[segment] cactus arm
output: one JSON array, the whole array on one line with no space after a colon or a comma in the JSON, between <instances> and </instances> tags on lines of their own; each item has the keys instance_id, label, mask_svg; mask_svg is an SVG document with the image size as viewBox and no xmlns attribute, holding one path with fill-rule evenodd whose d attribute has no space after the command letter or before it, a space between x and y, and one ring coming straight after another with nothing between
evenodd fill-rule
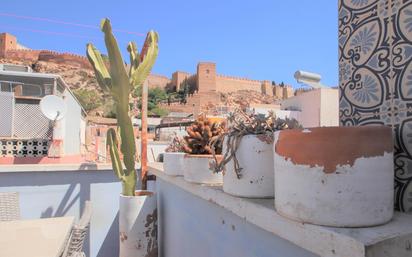
<instances>
[{"instance_id":1,"label":"cactus arm","mask_svg":"<svg viewBox=\"0 0 412 257\"><path fill-rule=\"evenodd\" d=\"M128 51L130 56L130 63L129 78L132 78L132 74L136 71L138 67L140 62L139 57L141 56L139 56L137 48L135 42L129 42L127 48ZM132 79L129 80L130 84L132 85L132 80ZM135 88L132 86L131 89L132 90Z\"/></svg>"},{"instance_id":2,"label":"cactus arm","mask_svg":"<svg viewBox=\"0 0 412 257\"><path fill-rule=\"evenodd\" d=\"M129 81L125 66L116 40L112 32L111 25L109 19L103 19L101 23L101 28L104 33L105 42L108 53L109 59L110 69L110 73L112 80L113 87L112 88L113 93L117 95L119 103L122 105L128 105L129 97Z\"/></svg>"},{"instance_id":3,"label":"cactus arm","mask_svg":"<svg viewBox=\"0 0 412 257\"><path fill-rule=\"evenodd\" d=\"M112 33L110 22L108 19L103 19L101 26L105 36L105 41L108 52L110 64L110 73L113 85L112 90L113 94L117 96L117 104L116 108L118 123L120 127L120 134L122 139L121 146L121 151L123 155L124 163L128 171L134 171L135 165L134 161L136 153L136 149L133 128L129 115L129 99L130 87L129 80L117 42Z\"/></svg>"},{"instance_id":4,"label":"cactus arm","mask_svg":"<svg viewBox=\"0 0 412 257\"><path fill-rule=\"evenodd\" d=\"M128 114L128 104L126 110L125 107L119 106L116 107L117 111L117 117L120 130L120 134L122 139L121 146L121 151L123 155L123 160L127 170L134 170L135 166L135 161L136 151L135 140L132 123Z\"/></svg>"},{"instance_id":5,"label":"cactus arm","mask_svg":"<svg viewBox=\"0 0 412 257\"><path fill-rule=\"evenodd\" d=\"M124 177L123 169L120 158L120 155L118 151L118 142L116 134L116 131L112 128L110 128L107 132L107 141L106 143L109 148L110 155L112 163L112 167L116 176L117 176L119 180L123 181L124 180L123 175Z\"/></svg>"},{"instance_id":6,"label":"cactus arm","mask_svg":"<svg viewBox=\"0 0 412 257\"><path fill-rule=\"evenodd\" d=\"M140 57L141 62L136 70L131 74L132 88L137 86L142 85L148 76L154 64L158 54L158 35L155 31L150 31L147 36L145 41L144 46L148 46L147 50L141 52Z\"/></svg>"},{"instance_id":7,"label":"cactus arm","mask_svg":"<svg viewBox=\"0 0 412 257\"><path fill-rule=\"evenodd\" d=\"M89 43L88 45L87 43L87 52L86 50L87 57L93 68L96 75L96 78L103 91L110 91L111 87L111 78L109 73L103 60L100 52L93 45Z\"/></svg>"},{"instance_id":8,"label":"cactus arm","mask_svg":"<svg viewBox=\"0 0 412 257\"><path fill-rule=\"evenodd\" d=\"M126 196L134 196L135 194L136 182L137 176L133 165L133 168L124 170L121 162L120 155L118 149L118 142L116 132L112 127L107 132L107 144L109 148L112 164L113 169L115 174L122 183L122 194Z\"/></svg>"}]
</instances>

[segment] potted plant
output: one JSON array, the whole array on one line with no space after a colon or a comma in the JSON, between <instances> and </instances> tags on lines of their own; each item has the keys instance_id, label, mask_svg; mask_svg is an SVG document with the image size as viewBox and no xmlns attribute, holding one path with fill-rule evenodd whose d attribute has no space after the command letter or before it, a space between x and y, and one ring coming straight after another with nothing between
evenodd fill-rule
<instances>
[{"instance_id":1,"label":"potted plant","mask_svg":"<svg viewBox=\"0 0 412 257\"><path fill-rule=\"evenodd\" d=\"M274 152L275 178L275 207L277 212L284 216L300 222L339 227L359 227L380 225L390 221L393 215L394 184L393 161L393 144L391 127L383 126L364 126L360 127L323 127L282 131L275 133Z\"/></svg>"},{"instance_id":2,"label":"potted plant","mask_svg":"<svg viewBox=\"0 0 412 257\"><path fill-rule=\"evenodd\" d=\"M87 45L87 56L94 70L98 83L103 90L111 95L115 103L115 108L118 126L118 131L110 128L107 133L107 142L114 172L122 184L122 191L120 195L119 212L120 257L157 256L157 221L156 198L153 192L147 191L144 176L137 176L135 167L136 149L132 123L129 113L129 101L130 93L137 87L143 85L153 66L158 54L158 34L153 31L148 32L141 54L137 52L135 43L129 42L127 49L130 55L130 65L127 71L116 40L112 33L111 25L109 19L103 19L101 25L108 54L108 63L106 63L101 53L91 44ZM137 179L140 183L138 187L143 190L136 190Z\"/></svg>"},{"instance_id":3,"label":"potted plant","mask_svg":"<svg viewBox=\"0 0 412 257\"><path fill-rule=\"evenodd\" d=\"M185 152L184 151L184 140L176 135L176 132L175 134L171 141L169 145L166 149L164 154L163 155L164 169L164 173L174 176L183 176L183 169Z\"/></svg>"},{"instance_id":4,"label":"potted plant","mask_svg":"<svg viewBox=\"0 0 412 257\"><path fill-rule=\"evenodd\" d=\"M204 115L200 115L194 123L186 129L188 135L184 137L185 143L183 147L185 152L187 153L184 158L184 179L189 182L208 184L222 184L222 174L215 171L213 153L217 156L216 159L219 159L222 151L222 139L221 135L223 135L225 128L225 122L212 122Z\"/></svg>"},{"instance_id":5,"label":"potted plant","mask_svg":"<svg viewBox=\"0 0 412 257\"><path fill-rule=\"evenodd\" d=\"M228 130L225 134L225 138L223 146L223 160L216 167L217 171L223 171L223 188L224 192L237 196L255 198L274 198L274 180L273 153L273 131L299 127L298 122L294 119L284 119L276 118L272 111L267 116L253 113L248 114L238 109L228 117Z\"/></svg>"}]
</instances>

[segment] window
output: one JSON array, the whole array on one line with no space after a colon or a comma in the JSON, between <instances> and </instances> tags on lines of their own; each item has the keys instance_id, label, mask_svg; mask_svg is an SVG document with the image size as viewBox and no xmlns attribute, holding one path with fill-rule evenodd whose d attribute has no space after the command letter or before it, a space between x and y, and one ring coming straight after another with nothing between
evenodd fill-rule
<instances>
[{"instance_id":1,"label":"window","mask_svg":"<svg viewBox=\"0 0 412 257\"><path fill-rule=\"evenodd\" d=\"M25 84L23 87L23 96L37 96L39 97L43 95L42 93L42 89L40 85L30 84Z\"/></svg>"},{"instance_id":2,"label":"window","mask_svg":"<svg viewBox=\"0 0 412 257\"><path fill-rule=\"evenodd\" d=\"M11 92L11 83L4 81L0 81L0 91L5 92Z\"/></svg>"}]
</instances>

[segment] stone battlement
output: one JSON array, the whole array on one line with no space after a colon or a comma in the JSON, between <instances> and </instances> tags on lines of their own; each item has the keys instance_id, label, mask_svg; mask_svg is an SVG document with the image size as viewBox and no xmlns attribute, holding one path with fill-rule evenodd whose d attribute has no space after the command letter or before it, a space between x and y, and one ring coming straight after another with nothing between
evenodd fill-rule
<instances>
[{"instance_id":1,"label":"stone battlement","mask_svg":"<svg viewBox=\"0 0 412 257\"><path fill-rule=\"evenodd\" d=\"M179 91L182 83L185 79L189 84L196 87L198 93L205 93L209 92L222 93L229 93L244 90L251 90L265 95L272 96L278 99L285 99L293 95L293 89L289 86L272 85L272 82L268 80L255 80L243 77L232 76L217 74L216 69L216 64L212 62L199 62L197 66L197 70L195 74L191 74L183 71L177 71L173 73L171 79L163 75L151 74L146 80L150 88L159 87ZM69 65L81 68L88 69L92 68L88 60L85 56L69 53L61 53L56 51L46 50L38 50L24 49L18 44L15 36L3 32L0 36L0 58L6 58L12 60L35 62L40 61L50 62L63 65Z\"/></svg>"},{"instance_id":2,"label":"stone battlement","mask_svg":"<svg viewBox=\"0 0 412 257\"><path fill-rule=\"evenodd\" d=\"M43 61L52 62L60 64L66 64L80 67L84 68L91 69L90 63L87 58L83 56L70 53L60 53L55 51L47 50L18 49L8 50L3 53L2 57L13 60L25 60L34 62L37 61Z\"/></svg>"},{"instance_id":3,"label":"stone battlement","mask_svg":"<svg viewBox=\"0 0 412 257\"><path fill-rule=\"evenodd\" d=\"M243 77L239 77L226 75L217 74L216 76L221 78L235 80L245 81L256 82L260 83L263 81L257 80L255 80Z\"/></svg>"},{"instance_id":4,"label":"stone battlement","mask_svg":"<svg viewBox=\"0 0 412 257\"><path fill-rule=\"evenodd\" d=\"M0 58L5 58L13 60L25 61L29 61L33 62L38 61L45 61L52 62L60 64L67 64L83 68L92 69L87 58L83 56L75 54L69 53L61 53L56 51L46 50L35 50L22 48L20 44L17 43L17 38L10 34L6 33L2 33L0 36Z\"/></svg>"}]
</instances>

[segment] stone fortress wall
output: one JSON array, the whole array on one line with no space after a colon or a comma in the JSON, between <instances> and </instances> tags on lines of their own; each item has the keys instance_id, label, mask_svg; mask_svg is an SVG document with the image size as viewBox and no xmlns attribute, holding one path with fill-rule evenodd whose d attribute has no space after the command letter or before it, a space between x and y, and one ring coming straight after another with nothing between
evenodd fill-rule
<instances>
[{"instance_id":1,"label":"stone fortress wall","mask_svg":"<svg viewBox=\"0 0 412 257\"><path fill-rule=\"evenodd\" d=\"M23 47L17 43L17 38L10 34L6 33L2 33L0 36L0 58L6 58L11 60L28 61L34 62L37 61L44 61L51 62L59 64L65 64L79 67L83 68L92 69L87 58L83 56L69 53L61 53L53 51L47 50L33 50Z\"/></svg>"},{"instance_id":2,"label":"stone fortress wall","mask_svg":"<svg viewBox=\"0 0 412 257\"><path fill-rule=\"evenodd\" d=\"M151 88L158 87L164 88L169 87L173 88L178 91L183 81L187 79L195 82L199 93L207 92L224 93L228 93L243 90L251 90L280 99L284 99L293 96L294 92L291 86L272 85L270 81L266 81L253 80L245 78L220 75L216 73L216 64L212 62L200 62L197 66L197 70L196 74L191 74L186 72L178 71L174 72L171 79L163 75L151 74L146 81ZM84 56L68 53L63 53L47 50L35 50L29 49L19 44L16 37L8 33L2 33L0 36L0 58L4 58L12 60L35 62L38 61L45 61L60 64L70 65L87 69L91 69L88 59Z\"/></svg>"}]
</instances>

